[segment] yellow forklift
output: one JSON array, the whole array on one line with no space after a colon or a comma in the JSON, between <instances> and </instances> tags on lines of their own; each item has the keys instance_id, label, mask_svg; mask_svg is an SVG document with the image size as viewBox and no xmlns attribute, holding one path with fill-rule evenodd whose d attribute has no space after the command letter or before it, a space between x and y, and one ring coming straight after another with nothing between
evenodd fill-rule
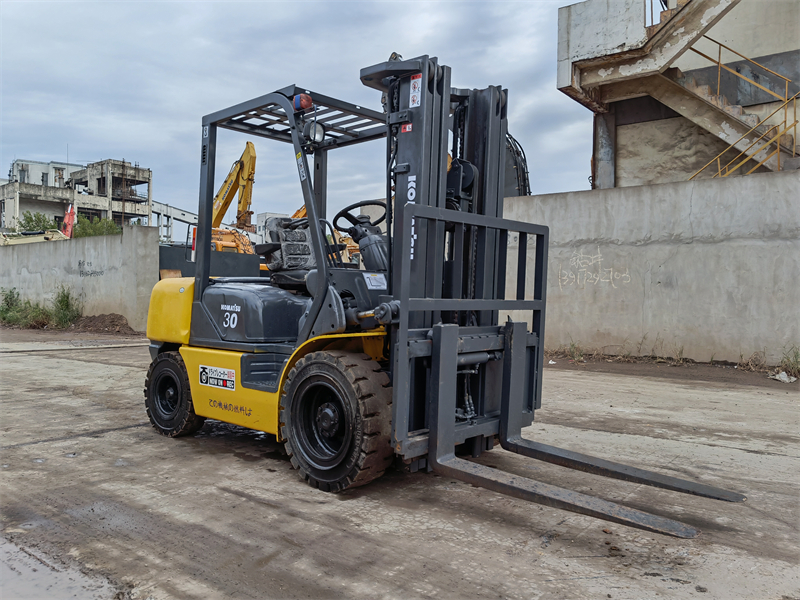
<instances>
[{"instance_id":1,"label":"yellow forklift","mask_svg":"<svg viewBox=\"0 0 800 600\"><path fill-rule=\"evenodd\" d=\"M528 190L522 147L507 133L508 90L498 86L476 89L451 88L450 68L425 55L407 61L394 54L389 61L361 69L361 83L382 93L383 112L331 98L293 85L203 117L201 131L201 172L196 277L160 280L152 292L147 327L152 361L145 383L145 408L156 431L172 437L194 434L210 418L273 434L283 443L299 476L314 488L337 493L378 478L393 463L409 471L428 470L519 498L655 532L691 538L699 532L689 525L500 471L468 460L496 446L539 460L619 479L732 502L745 500L743 495L523 439L522 434L541 405L547 270L548 227L503 219L503 197ZM254 248L270 266L266 278L209 277L217 130L221 128L285 143L291 146L304 199L305 217L267 220L269 241ZM387 201L354 202L327 221L327 158L330 151L366 142L385 144ZM353 239L361 254L361 265L343 260L334 230ZM369 204L375 217L358 213ZM519 316L501 320L501 311Z\"/></svg>"}]
</instances>

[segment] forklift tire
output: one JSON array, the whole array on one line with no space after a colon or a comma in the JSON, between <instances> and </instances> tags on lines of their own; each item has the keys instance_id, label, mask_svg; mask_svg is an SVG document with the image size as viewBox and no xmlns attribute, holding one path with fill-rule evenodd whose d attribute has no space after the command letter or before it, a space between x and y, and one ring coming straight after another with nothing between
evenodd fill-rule
<instances>
[{"instance_id":1,"label":"forklift tire","mask_svg":"<svg viewBox=\"0 0 800 600\"><path fill-rule=\"evenodd\" d=\"M394 453L390 441L392 392L387 374L382 372L378 363L365 354L334 350L311 353L298 361L288 375L281 398L280 414L281 436L285 443L285 449L300 477L310 485L323 491L336 492L366 484L382 475L393 459Z\"/></svg>"},{"instance_id":2,"label":"forklift tire","mask_svg":"<svg viewBox=\"0 0 800 600\"><path fill-rule=\"evenodd\" d=\"M183 359L178 352L163 352L150 365L146 379L144 392L146 410L151 423L158 432L169 437L177 437L193 434L203 426L205 419L196 415L193 406L188 375Z\"/></svg>"}]
</instances>

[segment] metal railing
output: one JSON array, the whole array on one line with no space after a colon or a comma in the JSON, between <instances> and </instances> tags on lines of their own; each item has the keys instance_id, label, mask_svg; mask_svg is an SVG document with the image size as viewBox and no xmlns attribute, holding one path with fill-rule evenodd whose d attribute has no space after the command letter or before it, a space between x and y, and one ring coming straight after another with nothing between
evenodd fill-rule
<instances>
[{"instance_id":1,"label":"metal railing","mask_svg":"<svg viewBox=\"0 0 800 600\"><path fill-rule=\"evenodd\" d=\"M745 174L750 174L777 154L777 170L780 170L781 140L783 136L791 137L792 157L795 157L795 136L787 136L789 130L794 129L796 135L796 127L798 123L797 114L797 102L800 92L793 96L789 98L774 110L764 120L768 119L783 109L788 112L788 105L793 104L793 122L787 125L787 119L782 123L769 127L743 150L723 166L721 162L722 156L734 148L741 141L749 135L755 132L759 125L754 126L694 174L689 180L693 180L712 164L717 163L717 173L712 177L727 177L735 172L749 161L754 159L763 151L767 150L767 156L761 160ZM775 149L769 152L769 147L775 143ZM760 144L755 150L751 151L756 144Z\"/></svg>"},{"instance_id":2,"label":"metal railing","mask_svg":"<svg viewBox=\"0 0 800 600\"><path fill-rule=\"evenodd\" d=\"M719 42L705 35L702 37L710 41L718 46L718 58L714 59L693 47L690 50L716 64L718 68L717 85L717 95L720 95L720 83L722 70L729 72L773 96L778 100L785 101L789 98L789 85L792 81L742 54ZM722 50L723 48L731 52L751 64L756 66L770 74L783 80L784 93L781 95L738 72L734 69L722 63Z\"/></svg>"},{"instance_id":3,"label":"metal railing","mask_svg":"<svg viewBox=\"0 0 800 600\"><path fill-rule=\"evenodd\" d=\"M693 179L715 162L717 163L717 172L713 177L727 177L765 150L775 143L775 149L767 152L767 156L745 174L749 174L773 157L777 155L777 170L780 170L781 152L782 143L788 138L792 158L796 156L797 128L797 105L798 93L789 96L789 87L793 81L718 41L704 35L703 38L717 45L718 55L716 59L693 47L691 51L717 65L717 77L716 96L720 98L722 70L730 73L775 98L782 103L758 124L754 126L691 177ZM779 79L778 86L783 88L782 94L761 84L723 63L722 54L723 48L766 73L768 79L771 75ZM721 162L722 156L732 149L747 136L753 133L769 119L783 110L783 120L775 125L769 126L764 125L765 129L760 135L733 159L723 166ZM724 108L724 103L720 100L720 108ZM749 151L760 143L755 151Z\"/></svg>"}]
</instances>

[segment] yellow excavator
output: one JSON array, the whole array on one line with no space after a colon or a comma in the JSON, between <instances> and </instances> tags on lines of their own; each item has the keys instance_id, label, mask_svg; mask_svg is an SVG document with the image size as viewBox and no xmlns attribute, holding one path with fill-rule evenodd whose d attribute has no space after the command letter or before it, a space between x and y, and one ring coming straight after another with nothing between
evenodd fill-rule
<instances>
[{"instance_id":1,"label":"yellow excavator","mask_svg":"<svg viewBox=\"0 0 800 600\"><path fill-rule=\"evenodd\" d=\"M256 161L256 153L253 143L248 141L240 158L234 162L226 178L215 196L213 204L211 242L216 251L236 252L243 254L256 254L249 237L237 230L254 232L256 228L250 223L253 213L250 209L251 205ZM342 254L348 262L351 256L359 253L358 246L351 238L344 236L334 229L335 243L340 245ZM223 218L238 192L238 203L236 221L236 230L221 228ZM305 206L301 206L292 216L293 220L307 217ZM267 270L266 265L262 264L260 270Z\"/></svg>"},{"instance_id":2,"label":"yellow excavator","mask_svg":"<svg viewBox=\"0 0 800 600\"><path fill-rule=\"evenodd\" d=\"M256 153L253 143L248 141L240 158L234 162L227 176L215 197L213 203L211 243L216 251L233 252L244 254L255 254L253 246L248 236L239 230L254 232L255 228L251 223L251 218L253 213L250 209L251 205L256 161ZM225 229L221 227L223 219L234 197L238 194L238 203L236 219L236 229ZM266 266L262 264L260 269L265 270Z\"/></svg>"},{"instance_id":3,"label":"yellow excavator","mask_svg":"<svg viewBox=\"0 0 800 600\"><path fill-rule=\"evenodd\" d=\"M219 228L234 196L238 193L238 207L236 219L236 228L244 230L254 232L254 229L250 222L253 213L250 209L256 162L256 153L253 143L248 141L240 159L234 162L225 180L216 195L213 203L212 228Z\"/></svg>"}]
</instances>

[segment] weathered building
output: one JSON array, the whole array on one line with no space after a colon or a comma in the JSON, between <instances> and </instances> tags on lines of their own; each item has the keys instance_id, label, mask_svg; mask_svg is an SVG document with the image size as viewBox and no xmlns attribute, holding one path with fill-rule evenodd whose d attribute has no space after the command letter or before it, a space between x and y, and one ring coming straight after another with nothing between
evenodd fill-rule
<instances>
[{"instance_id":1,"label":"weathered building","mask_svg":"<svg viewBox=\"0 0 800 600\"><path fill-rule=\"evenodd\" d=\"M45 163L33 161L15 160L9 174L10 181L0 187L0 203L1 227L8 229L16 227L19 219L26 211L42 213L58 222L62 220L67 207L72 203L77 209L78 214L91 218L95 217L113 219L118 225L138 218L149 224L152 207L152 171L124 161L109 159L84 166L57 162Z\"/></svg>"},{"instance_id":2,"label":"weathered building","mask_svg":"<svg viewBox=\"0 0 800 600\"><path fill-rule=\"evenodd\" d=\"M800 78L800 0L665 0L668 9L658 13L659 0L591 0L559 9L558 89L594 111L593 188L606 188L683 181L696 177L790 170L798 167L796 136L798 82Z\"/></svg>"},{"instance_id":3,"label":"weathered building","mask_svg":"<svg viewBox=\"0 0 800 600\"><path fill-rule=\"evenodd\" d=\"M800 295L800 173L795 143L796 102L800 75L800 0L664 0L665 6L658 0L590 0L559 9L557 88L594 112L593 190L505 199L505 217L549 225L546 346L553 348L575 345L609 354L671 356L677 361L764 361L773 366L800 344L797 299Z\"/></svg>"}]
</instances>

